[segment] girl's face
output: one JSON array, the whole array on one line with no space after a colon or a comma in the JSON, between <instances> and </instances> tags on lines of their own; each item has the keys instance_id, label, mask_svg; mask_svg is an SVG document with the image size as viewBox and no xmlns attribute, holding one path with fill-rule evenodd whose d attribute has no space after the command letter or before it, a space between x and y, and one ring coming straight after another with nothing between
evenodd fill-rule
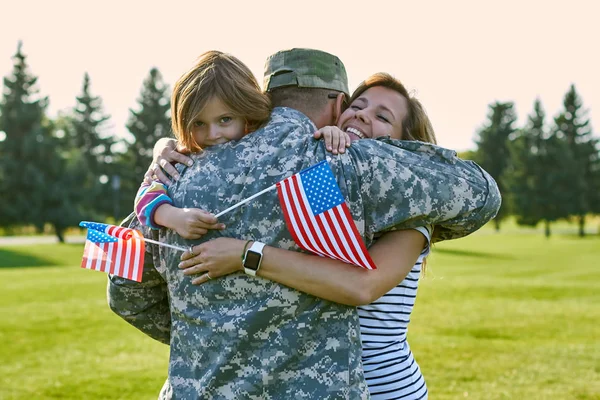
<instances>
[{"instance_id":1,"label":"girl's face","mask_svg":"<svg viewBox=\"0 0 600 400\"><path fill-rule=\"evenodd\" d=\"M228 142L234 140L240 140L245 134L245 121L241 118L234 115L231 111L220 99L213 97L207 103L203 110L197 117L193 125L192 134L197 144L202 147L207 147Z\"/></svg>"},{"instance_id":2,"label":"girl's face","mask_svg":"<svg viewBox=\"0 0 600 400\"><path fill-rule=\"evenodd\" d=\"M408 112L407 101L400 93L386 87L380 86L376 86L366 90L356 99L350 105L348 109L341 114L338 123L338 127L343 131L347 132L353 140L365 138L375 138L383 136L389 136L394 139L402 139L402 122Z\"/></svg>"}]
</instances>

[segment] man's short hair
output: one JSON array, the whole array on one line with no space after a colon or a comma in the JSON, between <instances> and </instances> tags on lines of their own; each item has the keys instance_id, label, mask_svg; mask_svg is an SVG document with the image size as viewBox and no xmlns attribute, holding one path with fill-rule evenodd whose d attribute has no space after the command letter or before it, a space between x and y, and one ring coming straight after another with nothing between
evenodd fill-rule
<instances>
[{"instance_id":1,"label":"man's short hair","mask_svg":"<svg viewBox=\"0 0 600 400\"><path fill-rule=\"evenodd\" d=\"M349 98L348 82L345 67L339 58L329 53L315 49L296 48L277 52L269 57L265 62L264 83L263 87L266 92L271 92L275 89L290 87L295 87L301 89L323 89L331 91L343 92Z\"/></svg>"}]
</instances>

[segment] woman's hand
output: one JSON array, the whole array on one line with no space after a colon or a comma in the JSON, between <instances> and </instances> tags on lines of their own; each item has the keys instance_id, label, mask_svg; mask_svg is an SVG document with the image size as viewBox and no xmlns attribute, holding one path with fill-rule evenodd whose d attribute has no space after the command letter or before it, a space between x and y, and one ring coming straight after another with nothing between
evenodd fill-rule
<instances>
[{"instance_id":1,"label":"woman's hand","mask_svg":"<svg viewBox=\"0 0 600 400\"><path fill-rule=\"evenodd\" d=\"M173 164L180 163L191 166L194 162L184 154L189 154L189 150L179 145L176 140L164 138L157 141L154 147L153 154L153 161L144 176L144 181L147 182L154 180L158 180L167 185L171 185L171 181L170 177L175 180L179 180L179 174Z\"/></svg>"},{"instance_id":2,"label":"woman's hand","mask_svg":"<svg viewBox=\"0 0 600 400\"><path fill-rule=\"evenodd\" d=\"M179 268L183 270L184 275L189 276L198 275L193 278L192 284L197 285L204 283L209 280L224 276L243 269L241 256L247 241L230 238L218 238L193 247L192 252L186 251L181 257L182 262L179 264Z\"/></svg>"},{"instance_id":3,"label":"woman's hand","mask_svg":"<svg viewBox=\"0 0 600 400\"><path fill-rule=\"evenodd\" d=\"M320 129L314 133L313 138L318 139L323 138L327 151L331 152L334 154L345 153L345 149L351 145L351 139L349 135L345 132L334 126L327 126Z\"/></svg>"}]
</instances>

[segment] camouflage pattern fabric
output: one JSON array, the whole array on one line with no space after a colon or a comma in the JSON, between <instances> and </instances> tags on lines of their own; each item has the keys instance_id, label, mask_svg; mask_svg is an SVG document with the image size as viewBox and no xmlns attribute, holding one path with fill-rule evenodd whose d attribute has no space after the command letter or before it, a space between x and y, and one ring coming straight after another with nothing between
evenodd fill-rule
<instances>
[{"instance_id":1,"label":"camouflage pattern fabric","mask_svg":"<svg viewBox=\"0 0 600 400\"><path fill-rule=\"evenodd\" d=\"M268 58L265 63L263 86L265 91L269 92L278 87L295 86L303 88L317 88L334 90L345 93L348 99L350 97L346 70L344 65L338 57L329 53L313 49L296 48L292 49L279 51Z\"/></svg>"},{"instance_id":2,"label":"camouflage pattern fabric","mask_svg":"<svg viewBox=\"0 0 600 400\"><path fill-rule=\"evenodd\" d=\"M124 282L122 278L110 277L108 292L110 306L117 314L152 337L164 342L170 325L170 359L169 376L160 398L269 399L304 398L317 399L356 399L369 398L362 372L358 318L354 308L322 300L268 280L237 273L196 286L177 269L180 252L150 244L154 263L145 274L155 283ZM453 152L428 144L388 140L362 140L354 143L346 155L330 157L321 141L312 140L314 125L302 114L292 109L276 108L267 126L240 141L208 149L194 158L194 166L183 169L181 179L168 190L177 207L196 207L216 213L327 157L367 246L371 244L376 232L438 223L443 239L461 237L477 229L495 215L500 204L499 192L493 180L474 163L459 160ZM188 241L163 228L158 234L161 241L186 246L222 236L258 240L280 248L298 250L286 228L276 192L272 191L220 218L227 226L226 231L211 231L199 241ZM171 315L159 316L168 307ZM165 292L170 303L165 305Z\"/></svg>"}]
</instances>

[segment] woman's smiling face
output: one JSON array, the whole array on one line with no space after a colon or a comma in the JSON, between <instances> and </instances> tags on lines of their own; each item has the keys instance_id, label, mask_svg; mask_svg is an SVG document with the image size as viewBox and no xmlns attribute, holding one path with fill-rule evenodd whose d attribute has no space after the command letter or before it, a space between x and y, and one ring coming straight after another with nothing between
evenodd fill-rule
<instances>
[{"instance_id":1,"label":"woman's smiling face","mask_svg":"<svg viewBox=\"0 0 600 400\"><path fill-rule=\"evenodd\" d=\"M356 99L351 103L347 110L341 114L338 123L339 128L349 134L352 140L360 138L375 138L383 136L389 136L394 139L402 139L402 123L408 112L408 106L407 101L399 92L383 86L375 86L366 90Z\"/></svg>"}]
</instances>

